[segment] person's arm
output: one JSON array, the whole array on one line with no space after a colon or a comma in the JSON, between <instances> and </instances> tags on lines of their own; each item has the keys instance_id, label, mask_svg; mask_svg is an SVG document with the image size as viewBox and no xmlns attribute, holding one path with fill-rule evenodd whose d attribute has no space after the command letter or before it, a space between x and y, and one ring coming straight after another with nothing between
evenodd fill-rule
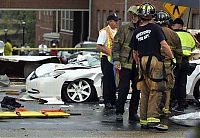
<instances>
[{"instance_id":1,"label":"person's arm","mask_svg":"<svg viewBox=\"0 0 200 138\"><path fill-rule=\"evenodd\" d=\"M120 61L120 57L122 45L123 45L125 40L123 39L125 39L125 35L124 26L121 26L118 30L114 38L112 46L112 51L111 49L112 53L112 57L113 61Z\"/></svg>"},{"instance_id":2,"label":"person's arm","mask_svg":"<svg viewBox=\"0 0 200 138\"><path fill-rule=\"evenodd\" d=\"M121 49L124 44L125 39L124 41L125 37L126 39L126 34L125 36L126 32L124 31L124 27L126 26L121 26L118 30L114 38L114 39L111 52L112 52L112 57L114 64L115 68L119 69L120 71L121 67L121 64L120 59Z\"/></svg>"},{"instance_id":3,"label":"person's arm","mask_svg":"<svg viewBox=\"0 0 200 138\"><path fill-rule=\"evenodd\" d=\"M164 33L161 27L157 25L154 25L155 29L154 27L157 39L160 43L161 47L163 51L166 55L167 56L171 59L174 59L174 56L172 52L170 47L166 41L166 38Z\"/></svg>"},{"instance_id":4,"label":"person's arm","mask_svg":"<svg viewBox=\"0 0 200 138\"><path fill-rule=\"evenodd\" d=\"M97 47L96 47L99 52L102 52L109 56L111 55L111 50L105 46L100 44L97 44Z\"/></svg>"},{"instance_id":5,"label":"person's arm","mask_svg":"<svg viewBox=\"0 0 200 138\"><path fill-rule=\"evenodd\" d=\"M174 59L174 56L170 48L170 47L165 40L162 40L160 43L162 48L165 53L170 59Z\"/></svg>"},{"instance_id":6,"label":"person's arm","mask_svg":"<svg viewBox=\"0 0 200 138\"><path fill-rule=\"evenodd\" d=\"M136 64L139 64L139 56L137 55L139 55L137 51L133 50L133 57L136 62Z\"/></svg>"},{"instance_id":7,"label":"person's arm","mask_svg":"<svg viewBox=\"0 0 200 138\"><path fill-rule=\"evenodd\" d=\"M105 44L107 39L107 35L105 30L102 30L99 34L99 36L97 42L97 47L96 47L99 52L102 52L109 56L111 55L111 51L108 47L107 49L107 45L106 47Z\"/></svg>"},{"instance_id":8,"label":"person's arm","mask_svg":"<svg viewBox=\"0 0 200 138\"><path fill-rule=\"evenodd\" d=\"M138 63L139 65L139 54L137 50L138 50L137 47L138 41L136 39L136 35L134 31L132 38L131 37L131 42L130 43L133 50L132 54L133 52L133 57L137 65Z\"/></svg>"}]
</instances>

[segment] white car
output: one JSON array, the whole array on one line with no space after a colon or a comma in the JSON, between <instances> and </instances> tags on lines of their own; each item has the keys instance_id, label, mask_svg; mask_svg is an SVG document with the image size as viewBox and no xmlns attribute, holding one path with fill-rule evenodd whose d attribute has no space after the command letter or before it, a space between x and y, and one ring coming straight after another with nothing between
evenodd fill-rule
<instances>
[{"instance_id":1,"label":"white car","mask_svg":"<svg viewBox=\"0 0 200 138\"><path fill-rule=\"evenodd\" d=\"M192 74L187 77L187 82L186 89L187 95L187 99L191 99L195 98L198 102L200 99L200 59L196 59L198 60L194 60L190 61L190 64L193 64L193 67L196 66L194 72L193 70Z\"/></svg>"},{"instance_id":2,"label":"white car","mask_svg":"<svg viewBox=\"0 0 200 138\"><path fill-rule=\"evenodd\" d=\"M90 101L97 98L102 98L102 82L101 78L103 77L100 66L100 62L95 56L92 58L84 58L88 56L82 55L78 55L78 57L71 59L70 63L65 65L56 63L50 63L44 64L31 73L26 80L26 87L28 95L37 98L42 98L53 97L62 98L63 101L70 102L83 102ZM196 100L200 99L200 59L196 60L190 61L190 64L196 65L195 69L189 77L188 75L186 88L187 92L187 99L196 99Z\"/></svg>"},{"instance_id":3,"label":"white car","mask_svg":"<svg viewBox=\"0 0 200 138\"><path fill-rule=\"evenodd\" d=\"M48 98L53 97L60 98L65 102L83 102L90 101L94 99L102 97L102 92L101 88L102 82L101 83L102 74L100 66L100 62L98 59L94 58L90 58L90 56L86 57L82 56L78 56L77 61L73 61L73 62L65 65L63 64L59 64L51 63L43 64L30 74L26 80L26 90L28 94L32 97L37 98Z\"/></svg>"}]
</instances>

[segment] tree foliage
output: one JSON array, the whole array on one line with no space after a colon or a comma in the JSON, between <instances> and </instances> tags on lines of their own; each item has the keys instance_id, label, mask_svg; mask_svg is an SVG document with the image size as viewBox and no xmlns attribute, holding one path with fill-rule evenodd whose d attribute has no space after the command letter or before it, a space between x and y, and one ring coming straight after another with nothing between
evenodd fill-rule
<instances>
[{"instance_id":1,"label":"tree foliage","mask_svg":"<svg viewBox=\"0 0 200 138\"><path fill-rule=\"evenodd\" d=\"M0 14L1 22L0 29L2 30L6 28L7 30L8 28L8 34L11 35L21 35L22 37L23 29L22 22L24 21L26 23L25 30L25 41L28 45L32 45L34 43L35 37L35 26L36 12L34 11L22 11L16 10L18 11L13 11L9 10L11 11L1 11ZM20 42L22 40L15 40Z\"/></svg>"}]
</instances>

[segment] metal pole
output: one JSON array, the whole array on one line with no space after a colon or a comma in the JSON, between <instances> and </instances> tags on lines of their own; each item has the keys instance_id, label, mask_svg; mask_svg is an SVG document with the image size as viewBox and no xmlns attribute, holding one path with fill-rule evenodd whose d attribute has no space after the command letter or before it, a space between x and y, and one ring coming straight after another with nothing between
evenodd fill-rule
<instances>
[{"instance_id":1,"label":"metal pole","mask_svg":"<svg viewBox=\"0 0 200 138\"><path fill-rule=\"evenodd\" d=\"M127 0L125 0L124 7L124 22L127 22Z\"/></svg>"},{"instance_id":2,"label":"metal pole","mask_svg":"<svg viewBox=\"0 0 200 138\"><path fill-rule=\"evenodd\" d=\"M189 25L191 12L191 7L189 10L189 14L187 20L187 26L186 26L188 30Z\"/></svg>"},{"instance_id":3,"label":"metal pole","mask_svg":"<svg viewBox=\"0 0 200 138\"><path fill-rule=\"evenodd\" d=\"M25 27L23 25L23 33L22 40L23 38L22 42L22 46L24 46L25 42L24 43L25 39L24 41L24 35Z\"/></svg>"},{"instance_id":4,"label":"metal pole","mask_svg":"<svg viewBox=\"0 0 200 138\"><path fill-rule=\"evenodd\" d=\"M58 18L59 14L58 16L58 10L56 10L56 33L58 33Z\"/></svg>"},{"instance_id":5,"label":"metal pole","mask_svg":"<svg viewBox=\"0 0 200 138\"><path fill-rule=\"evenodd\" d=\"M7 41L7 35L8 29L4 29L5 34L4 38L5 40L5 44Z\"/></svg>"},{"instance_id":6,"label":"metal pole","mask_svg":"<svg viewBox=\"0 0 200 138\"><path fill-rule=\"evenodd\" d=\"M22 24L22 30L23 28L22 32L23 30L22 35L22 46L26 45L25 44L25 30L26 22L23 21Z\"/></svg>"},{"instance_id":7,"label":"metal pole","mask_svg":"<svg viewBox=\"0 0 200 138\"><path fill-rule=\"evenodd\" d=\"M89 40L91 36L91 17L92 13L91 15L92 9L92 0L89 0L89 23L88 32L88 36L87 40Z\"/></svg>"}]
</instances>

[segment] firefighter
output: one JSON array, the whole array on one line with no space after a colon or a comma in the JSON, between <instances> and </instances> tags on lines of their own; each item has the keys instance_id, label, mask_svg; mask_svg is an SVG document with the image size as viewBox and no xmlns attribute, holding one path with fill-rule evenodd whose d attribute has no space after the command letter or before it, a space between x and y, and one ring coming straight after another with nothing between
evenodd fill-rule
<instances>
[{"instance_id":1,"label":"firefighter","mask_svg":"<svg viewBox=\"0 0 200 138\"><path fill-rule=\"evenodd\" d=\"M139 21L137 13L137 6L131 6L128 10L129 16L131 21L130 22L126 24L121 26L117 32L116 36L115 34L112 50L112 54L115 68L120 70L119 71L119 79L118 94L118 98L116 104L116 121L123 121L123 118L124 108L129 91L130 87L130 80L132 83L132 93L129 108L129 122L131 123L137 121L139 121L139 118L137 114L138 104L139 106L140 92L137 90L136 85L136 76L138 76L138 73L136 68L136 64L132 56L132 50L130 46L130 42L134 31L137 27Z\"/></svg>"},{"instance_id":2,"label":"firefighter","mask_svg":"<svg viewBox=\"0 0 200 138\"><path fill-rule=\"evenodd\" d=\"M114 74L112 57L111 56L111 49L114 37L117 31L119 18L118 17L116 14L116 13L112 14L107 17L107 23L108 25L99 31L99 34L97 42L97 48L100 53L101 51L101 68L103 75L103 96L105 107L105 109L111 109L115 108L116 102L116 88Z\"/></svg>"},{"instance_id":3,"label":"firefighter","mask_svg":"<svg viewBox=\"0 0 200 138\"><path fill-rule=\"evenodd\" d=\"M172 29L174 29L178 35L181 41L182 50L183 54L182 60L180 68L176 71L176 75L174 91L173 100L177 100L178 106L177 105L174 109L174 111L180 112L184 112L184 110L186 106L186 99L185 101L186 95L186 91L187 77L189 70L189 58L191 54L191 52L195 47L195 41L193 36L188 32L184 30L183 29L184 23L182 19L181 18L177 18L173 21L172 25Z\"/></svg>"},{"instance_id":4,"label":"firefighter","mask_svg":"<svg viewBox=\"0 0 200 138\"><path fill-rule=\"evenodd\" d=\"M166 38L166 40L172 51L175 57L175 58L174 62L171 61L170 59L166 58L164 60L165 69L167 81L166 91L163 94L163 102L164 104L162 110L163 114L168 116L170 112L170 102L171 96L170 96L171 91L174 86L175 79L172 70L176 65L176 68L180 67L181 62L182 58L182 51L181 42L177 33L173 31L173 30L169 28L170 19L171 19L170 15L166 12L161 10L162 11L158 11L155 18L155 22L161 26ZM162 52L162 55L165 56L164 52ZM176 63L175 65L174 65L171 63Z\"/></svg>"},{"instance_id":5,"label":"firefighter","mask_svg":"<svg viewBox=\"0 0 200 138\"><path fill-rule=\"evenodd\" d=\"M139 72L140 76L137 85L138 90L141 90L140 109L140 120L141 128L152 128L165 131L168 130L168 126L161 124L159 117L159 107L161 94L166 90L166 78L164 66L164 62L163 60L165 57L161 55L161 46L163 51L169 59L175 59L169 46L165 40L165 37L161 28L159 25L152 23L152 19L155 17L156 9L152 4L148 3L143 3L145 4L141 4L138 10L138 14L141 20L140 26L134 31L132 39L133 55L135 59L137 64L139 64Z\"/></svg>"}]
</instances>

